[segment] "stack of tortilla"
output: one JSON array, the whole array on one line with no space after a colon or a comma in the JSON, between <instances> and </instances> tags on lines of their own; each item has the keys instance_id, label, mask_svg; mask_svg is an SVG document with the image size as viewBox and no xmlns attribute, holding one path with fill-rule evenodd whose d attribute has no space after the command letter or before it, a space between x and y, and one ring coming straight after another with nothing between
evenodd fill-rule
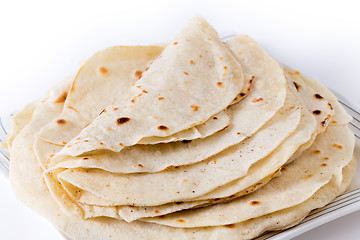
<instances>
[{"instance_id":1,"label":"stack of tortilla","mask_svg":"<svg viewBox=\"0 0 360 240\"><path fill-rule=\"evenodd\" d=\"M323 206L345 191L355 173L356 161L353 157L355 138L347 126L351 119L328 89L317 81L308 78L296 71L282 66L248 36L239 35L223 43L212 27L202 17L194 17L170 43L151 46L115 46L96 53L75 74L51 89L43 99L29 104L13 117L13 123L7 142L11 155L10 178L14 192L19 199L52 222L57 229L70 239L252 239L267 231L285 229L298 223L312 210Z\"/></svg>"}]
</instances>

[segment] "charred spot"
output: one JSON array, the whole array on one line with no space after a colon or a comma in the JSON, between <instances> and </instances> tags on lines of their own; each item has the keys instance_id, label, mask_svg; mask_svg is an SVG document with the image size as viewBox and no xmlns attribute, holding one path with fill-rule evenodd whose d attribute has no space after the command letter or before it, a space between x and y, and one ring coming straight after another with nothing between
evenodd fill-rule
<instances>
[{"instance_id":1,"label":"charred spot","mask_svg":"<svg viewBox=\"0 0 360 240\"><path fill-rule=\"evenodd\" d=\"M134 73L134 74L137 79L140 79L142 75L142 71L138 70Z\"/></svg>"},{"instance_id":2,"label":"charred spot","mask_svg":"<svg viewBox=\"0 0 360 240\"><path fill-rule=\"evenodd\" d=\"M223 67L225 71L226 70L229 68L226 66Z\"/></svg>"},{"instance_id":3,"label":"charred spot","mask_svg":"<svg viewBox=\"0 0 360 240\"><path fill-rule=\"evenodd\" d=\"M59 124L65 124L67 122L63 119L58 119L57 122Z\"/></svg>"},{"instance_id":4,"label":"charred spot","mask_svg":"<svg viewBox=\"0 0 360 240\"><path fill-rule=\"evenodd\" d=\"M158 100L164 100L164 97L158 97Z\"/></svg>"},{"instance_id":5,"label":"charred spot","mask_svg":"<svg viewBox=\"0 0 360 240\"><path fill-rule=\"evenodd\" d=\"M229 225L224 225L224 227L229 228L235 228L235 224L227 224Z\"/></svg>"},{"instance_id":6,"label":"charred spot","mask_svg":"<svg viewBox=\"0 0 360 240\"><path fill-rule=\"evenodd\" d=\"M105 144L101 142L98 144L103 145Z\"/></svg>"},{"instance_id":7,"label":"charred spot","mask_svg":"<svg viewBox=\"0 0 360 240\"><path fill-rule=\"evenodd\" d=\"M193 104L194 105L189 106L191 107L193 111L198 111L200 107L201 106L197 106Z\"/></svg>"},{"instance_id":8,"label":"charred spot","mask_svg":"<svg viewBox=\"0 0 360 240\"><path fill-rule=\"evenodd\" d=\"M187 221L183 219L178 219L177 222L181 223L185 223Z\"/></svg>"},{"instance_id":9,"label":"charred spot","mask_svg":"<svg viewBox=\"0 0 360 240\"><path fill-rule=\"evenodd\" d=\"M139 167L143 167L143 165L142 164L138 164Z\"/></svg>"},{"instance_id":10,"label":"charred spot","mask_svg":"<svg viewBox=\"0 0 360 240\"><path fill-rule=\"evenodd\" d=\"M104 109L98 114L100 115L105 112L107 111Z\"/></svg>"},{"instance_id":11,"label":"charred spot","mask_svg":"<svg viewBox=\"0 0 360 240\"><path fill-rule=\"evenodd\" d=\"M339 123L335 120L331 121L332 124L336 124Z\"/></svg>"},{"instance_id":12,"label":"charred spot","mask_svg":"<svg viewBox=\"0 0 360 240\"><path fill-rule=\"evenodd\" d=\"M189 75L189 73L188 72L184 72L185 75Z\"/></svg>"},{"instance_id":13,"label":"charred spot","mask_svg":"<svg viewBox=\"0 0 360 240\"><path fill-rule=\"evenodd\" d=\"M191 63L189 64L194 64L194 61L192 60L188 61Z\"/></svg>"},{"instance_id":14,"label":"charred spot","mask_svg":"<svg viewBox=\"0 0 360 240\"><path fill-rule=\"evenodd\" d=\"M251 201L250 204L252 206L257 206L261 204L261 202L259 201Z\"/></svg>"},{"instance_id":15,"label":"charred spot","mask_svg":"<svg viewBox=\"0 0 360 240\"><path fill-rule=\"evenodd\" d=\"M157 217L161 218L165 218L167 216L165 215L162 215Z\"/></svg>"},{"instance_id":16,"label":"charred spot","mask_svg":"<svg viewBox=\"0 0 360 240\"><path fill-rule=\"evenodd\" d=\"M315 155L316 154L320 154L322 152L319 150L314 150Z\"/></svg>"},{"instance_id":17,"label":"charred spot","mask_svg":"<svg viewBox=\"0 0 360 240\"><path fill-rule=\"evenodd\" d=\"M163 130L164 131L168 130L168 127L163 125L161 125L157 127L159 130Z\"/></svg>"},{"instance_id":18,"label":"charred spot","mask_svg":"<svg viewBox=\"0 0 360 240\"><path fill-rule=\"evenodd\" d=\"M118 118L117 120L117 124L120 125L121 125L129 121L131 119L127 117L121 117L123 118Z\"/></svg>"},{"instance_id":19,"label":"charred spot","mask_svg":"<svg viewBox=\"0 0 360 240\"><path fill-rule=\"evenodd\" d=\"M115 111L119 109L119 108L116 107L112 110Z\"/></svg>"},{"instance_id":20,"label":"charred spot","mask_svg":"<svg viewBox=\"0 0 360 240\"><path fill-rule=\"evenodd\" d=\"M245 93L241 93L239 94L241 97L245 96Z\"/></svg>"},{"instance_id":21,"label":"charred spot","mask_svg":"<svg viewBox=\"0 0 360 240\"><path fill-rule=\"evenodd\" d=\"M183 204L183 202L181 201L176 202L174 203L176 204L180 205L178 204Z\"/></svg>"},{"instance_id":22,"label":"charred spot","mask_svg":"<svg viewBox=\"0 0 360 240\"><path fill-rule=\"evenodd\" d=\"M102 66L98 68L99 73L103 74L107 74L108 73L108 69Z\"/></svg>"},{"instance_id":23,"label":"charred spot","mask_svg":"<svg viewBox=\"0 0 360 240\"><path fill-rule=\"evenodd\" d=\"M325 167L329 165L325 163L324 163L320 165L323 167Z\"/></svg>"},{"instance_id":24,"label":"charred spot","mask_svg":"<svg viewBox=\"0 0 360 240\"><path fill-rule=\"evenodd\" d=\"M253 103L263 101L263 98L256 98L252 100Z\"/></svg>"},{"instance_id":25,"label":"charred spot","mask_svg":"<svg viewBox=\"0 0 360 240\"><path fill-rule=\"evenodd\" d=\"M157 210L154 211L155 214L159 214L160 212Z\"/></svg>"},{"instance_id":26,"label":"charred spot","mask_svg":"<svg viewBox=\"0 0 360 240\"><path fill-rule=\"evenodd\" d=\"M329 106L332 111L333 109L333 107L331 103L329 101L328 106Z\"/></svg>"},{"instance_id":27,"label":"charred spot","mask_svg":"<svg viewBox=\"0 0 360 240\"><path fill-rule=\"evenodd\" d=\"M192 141L193 140L182 140L183 143L188 143Z\"/></svg>"},{"instance_id":28,"label":"charred spot","mask_svg":"<svg viewBox=\"0 0 360 240\"><path fill-rule=\"evenodd\" d=\"M313 96L317 99L323 99L323 98L320 94L316 94Z\"/></svg>"},{"instance_id":29,"label":"charred spot","mask_svg":"<svg viewBox=\"0 0 360 240\"><path fill-rule=\"evenodd\" d=\"M215 116L215 117L212 118L215 120L219 119Z\"/></svg>"},{"instance_id":30,"label":"charred spot","mask_svg":"<svg viewBox=\"0 0 360 240\"><path fill-rule=\"evenodd\" d=\"M89 140L84 140L84 142L89 142Z\"/></svg>"},{"instance_id":31,"label":"charred spot","mask_svg":"<svg viewBox=\"0 0 360 240\"><path fill-rule=\"evenodd\" d=\"M322 114L321 113L321 111L319 110L314 110L312 113L316 115Z\"/></svg>"},{"instance_id":32,"label":"charred spot","mask_svg":"<svg viewBox=\"0 0 360 240\"><path fill-rule=\"evenodd\" d=\"M67 92L63 92L62 95L59 96L55 101L55 103L61 103L65 102L65 101L67 97L68 92L67 94Z\"/></svg>"},{"instance_id":33,"label":"charred spot","mask_svg":"<svg viewBox=\"0 0 360 240\"><path fill-rule=\"evenodd\" d=\"M299 90L301 86L294 81L293 82L293 83L297 91L299 91Z\"/></svg>"},{"instance_id":34,"label":"charred spot","mask_svg":"<svg viewBox=\"0 0 360 240\"><path fill-rule=\"evenodd\" d=\"M329 160L329 157L325 157L322 159L326 160Z\"/></svg>"},{"instance_id":35,"label":"charred spot","mask_svg":"<svg viewBox=\"0 0 360 240\"><path fill-rule=\"evenodd\" d=\"M86 157L84 158L82 159L84 160L88 160L90 158Z\"/></svg>"},{"instance_id":36,"label":"charred spot","mask_svg":"<svg viewBox=\"0 0 360 240\"><path fill-rule=\"evenodd\" d=\"M178 43L179 42L174 42L173 45L177 45Z\"/></svg>"},{"instance_id":37,"label":"charred spot","mask_svg":"<svg viewBox=\"0 0 360 240\"><path fill-rule=\"evenodd\" d=\"M220 198L217 198L213 199L214 202L219 201L222 199Z\"/></svg>"},{"instance_id":38,"label":"charred spot","mask_svg":"<svg viewBox=\"0 0 360 240\"><path fill-rule=\"evenodd\" d=\"M240 135L241 133L242 132L237 132L237 135Z\"/></svg>"},{"instance_id":39,"label":"charred spot","mask_svg":"<svg viewBox=\"0 0 360 240\"><path fill-rule=\"evenodd\" d=\"M149 92L145 90L141 91L144 93L148 93Z\"/></svg>"},{"instance_id":40,"label":"charred spot","mask_svg":"<svg viewBox=\"0 0 360 240\"><path fill-rule=\"evenodd\" d=\"M338 148L339 149L343 149L343 147L342 146L337 144L333 144L332 146Z\"/></svg>"},{"instance_id":41,"label":"charred spot","mask_svg":"<svg viewBox=\"0 0 360 240\"><path fill-rule=\"evenodd\" d=\"M223 84L223 82L217 82L216 84L220 87L224 87Z\"/></svg>"},{"instance_id":42,"label":"charred spot","mask_svg":"<svg viewBox=\"0 0 360 240\"><path fill-rule=\"evenodd\" d=\"M229 197L229 198L233 198L237 195L234 194L230 196Z\"/></svg>"},{"instance_id":43,"label":"charred spot","mask_svg":"<svg viewBox=\"0 0 360 240\"><path fill-rule=\"evenodd\" d=\"M329 116L327 116L321 123L322 126L325 127L326 127L329 121Z\"/></svg>"}]
</instances>

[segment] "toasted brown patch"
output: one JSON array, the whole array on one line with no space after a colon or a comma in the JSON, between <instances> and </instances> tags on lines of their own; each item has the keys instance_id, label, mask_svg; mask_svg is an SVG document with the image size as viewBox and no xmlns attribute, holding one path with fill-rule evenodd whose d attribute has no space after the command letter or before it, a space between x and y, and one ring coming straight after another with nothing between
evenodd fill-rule
<instances>
[{"instance_id":1,"label":"toasted brown patch","mask_svg":"<svg viewBox=\"0 0 360 240\"><path fill-rule=\"evenodd\" d=\"M188 61L191 63L189 64L194 64L194 61L192 60Z\"/></svg>"},{"instance_id":2,"label":"toasted brown patch","mask_svg":"<svg viewBox=\"0 0 360 240\"><path fill-rule=\"evenodd\" d=\"M327 116L321 123L322 126L325 127L328 125L329 120L331 116L327 115Z\"/></svg>"},{"instance_id":3,"label":"toasted brown patch","mask_svg":"<svg viewBox=\"0 0 360 240\"><path fill-rule=\"evenodd\" d=\"M223 67L225 71L226 70L229 68L226 66Z\"/></svg>"},{"instance_id":4,"label":"toasted brown patch","mask_svg":"<svg viewBox=\"0 0 360 240\"><path fill-rule=\"evenodd\" d=\"M89 142L89 140L84 140L84 142Z\"/></svg>"},{"instance_id":5,"label":"toasted brown patch","mask_svg":"<svg viewBox=\"0 0 360 240\"><path fill-rule=\"evenodd\" d=\"M154 211L155 214L159 214L160 212L157 210Z\"/></svg>"},{"instance_id":6,"label":"toasted brown patch","mask_svg":"<svg viewBox=\"0 0 360 240\"><path fill-rule=\"evenodd\" d=\"M187 220L179 219L176 221L180 223L185 223L186 221Z\"/></svg>"},{"instance_id":7,"label":"toasted brown patch","mask_svg":"<svg viewBox=\"0 0 360 240\"><path fill-rule=\"evenodd\" d=\"M119 108L116 107L112 110L115 111L119 109Z\"/></svg>"},{"instance_id":8,"label":"toasted brown patch","mask_svg":"<svg viewBox=\"0 0 360 240\"><path fill-rule=\"evenodd\" d=\"M320 165L323 167L325 167L329 165L325 163L324 163Z\"/></svg>"},{"instance_id":9,"label":"toasted brown patch","mask_svg":"<svg viewBox=\"0 0 360 240\"><path fill-rule=\"evenodd\" d=\"M237 195L234 194L232 195L230 195L229 198L233 198Z\"/></svg>"},{"instance_id":10,"label":"toasted brown patch","mask_svg":"<svg viewBox=\"0 0 360 240\"><path fill-rule=\"evenodd\" d=\"M223 57L220 57L219 60L223 60Z\"/></svg>"},{"instance_id":11,"label":"toasted brown patch","mask_svg":"<svg viewBox=\"0 0 360 240\"><path fill-rule=\"evenodd\" d=\"M252 201L251 200L250 205L255 206L259 205L262 203L259 201Z\"/></svg>"},{"instance_id":12,"label":"toasted brown patch","mask_svg":"<svg viewBox=\"0 0 360 240\"><path fill-rule=\"evenodd\" d=\"M185 75L189 75L189 73L188 72L184 72Z\"/></svg>"},{"instance_id":13,"label":"toasted brown patch","mask_svg":"<svg viewBox=\"0 0 360 240\"><path fill-rule=\"evenodd\" d=\"M328 107L329 106L332 111L333 109L333 107L331 103L328 103Z\"/></svg>"},{"instance_id":14,"label":"toasted brown patch","mask_svg":"<svg viewBox=\"0 0 360 240\"><path fill-rule=\"evenodd\" d=\"M184 203L180 201L179 202L175 202L175 204L179 204L177 205Z\"/></svg>"},{"instance_id":15,"label":"toasted brown patch","mask_svg":"<svg viewBox=\"0 0 360 240\"><path fill-rule=\"evenodd\" d=\"M245 96L245 93L241 93L239 94L241 97Z\"/></svg>"},{"instance_id":16,"label":"toasted brown patch","mask_svg":"<svg viewBox=\"0 0 360 240\"><path fill-rule=\"evenodd\" d=\"M183 143L188 143L192 141L193 140L182 140Z\"/></svg>"},{"instance_id":17,"label":"toasted brown patch","mask_svg":"<svg viewBox=\"0 0 360 240\"><path fill-rule=\"evenodd\" d=\"M143 165L142 164L138 164L139 167L143 167Z\"/></svg>"},{"instance_id":18,"label":"toasted brown patch","mask_svg":"<svg viewBox=\"0 0 360 240\"><path fill-rule=\"evenodd\" d=\"M179 42L174 42L173 45L177 45L178 43Z\"/></svg>"},{"instance_id":19,"label":"toasted brown patch","mask_svg":"<svg viewBox=\"0 0 360 240\"><path fill-rule=\"evenodd\" d=\"M307 175L304 179L306 180L311 178L312 176L313 178L313 174L309 174L311 175Z\"/></svg>"},{"instance_id":20,"label":"toasted brown patch","mask_svg":"<svg viewBox=\"0 0 360 240\"><path fill-rule=\"evenodd\" d=\"M314 150L315 155L316 154L320 154L321 152L321 150Z\"/></svg>"},{"instance_id":21,"label":"toasted brown patch","mask_svg":"<svg viewBox=\"0 0 360 240\"><path fill-rule=\"evenodd\" d=\"M215 117L212 118L215 120L219 119L215 116Z\"/></svg>"},{"instance_id":22,"label":"toasted brown patch","mask_svg":"<svg viewBox=\"0 0 360 240\"><path fill-rule=\"evenodd\" d=\"M142 75L142 71L138 70L134 73L134 74L137 79L140 79Z\"/></svg>"},{"instance_id":23,"label":"toasted brown patch","mask_svg":"<svg viewBox=\"0 0 360 240\"><path fill-rule=\"evenodd\" d=\"M322 114L321 113L321 111L319 110L314 110L312 113L316 115Z\"/></svg>"},{"instance_id":24,"label":"toasted brown patch","mask_svg":"<svg viewBox=\"0 0 360 240\"><path fill-rule=\"evenodd\" d=\"M224 87L223 82L217 82L217 85L220 87Z\"/></svg>"},{"instance_id":25,"label":"toasted brown patch","mask_svg":"<svg viewBox=\"0 0 360 240\"><path fill-rule=\"evenodd\" d=\"M65 102L65 101L67 97L68 92L67 94L67 92L63 92L55 101L55 103L61 103Z\"/></svg>"},{"instance_id":26,"label":"toasted brown patch","mask_svg":"<svg viewBox=\"0 0 360 240\"><path fill-rule=\"evenodd\" d=\"M235 224L227 224L229 225L224 225L224 227L228 228L232 228L230 229L235 228Z\"/></svg>"},{"instance_id":27,"label":"toasted brown patch","mask_svg":"<svg viewBox=\"0 0 360 240\"><path fill-rule=\"evenodd\" d=\"M164 97L158 97L158 100L164 100Z\"/></svg>"},{"instance_id":28,"label":"toasted brown patch","mask_svg":"<svg viewBox=\"0 0 360 240\"><path fill-rule=\"evenodd\" d=\"M301 87L301 85L297 84L294 80L293 83L297 91L299 91L299 90Z\"/></svg>"},{"instance_id":29,"label":"toasted brown patch","mask_svg":"<svg viewBox=\"0 0 360 240\"><path fill-rule=\"evenodd\" d=\"M256 102L264 101L263 100L263 98L256 98L251 101L255 103Z\"/></svg>"},{"instance_id":30,"label":"toasted brown patch","mask_svg":"<svg viewBox=\"0 0 360 240\"><path fill-rule=\"evenodd\" d=\"M66 122L66 120L62 119L58 119L56 122L59 124L65 124Z\"/></svg>"},{"instance_id":31,"label":"toasted brown patch","mask_svg":"<svg viewBox=\"0 0 360 240\"><path fill-rule=\"evenodd\" d=\"M322 159L326 160L329 160L329 157L325 157Z\"/></svg>"},{"instance_id":32,"label":"toasted brown patch","mask_svg":"<svg viewBox=\"0 0 360 240\"><path fill-rule=\"evenodd\" d=\"M201 106L197 106L193 104L194 105L189 106L191 107L193 111L198 111L200 107Z\"/></svg>"},{"instance_id":33,"label":"toasted brown patch","mask_svg":"<svg viewBox=\"0 0 360 240\"><path fill-rule=\"evenodd\" d=\"M161 125L157 127L159 130L163 130L164 131L168 130L168 127L164 126L165 125Z\"/></svg>"},{"instance_id":34,"label":"toasted brown patch","mask_svg":"<svg viewBox=\"0 0 360 240\"><path fill-rule=\"evenodd\" d=\"M339 149L343 149L343 147L342 146L337 144L333 144L332 146L338 148Z\"/></svg>"},{"instance_id":35,"label":"toasted brown patch","mask_svg":"<svg viewBox=\"0 0 360 240\"><path fill-rule=\"evenodd\" d=\"M336 124L339 123L335 120L332 120L331 122L332 124Z\"/></svg>"},{"instance_id":36,"label":"toasted brown patch","mask_svg":"<svg viewBox=\"0 0 360 240\"><path fill-rule=\"evenodd\" d=\"M125 117L121 117L123 118L118 118L117 120L117 124L120 125L121 125L131 120L129 119L131 118Z\"/></svg>"},{"instance_id":37,"label":"toasted brown patch","mask_svg":"<svg viewBox=\"0 0 360 240\"><path fill-rule=\"evenodd\" d=\"M98 144L103 145L105 144L101 142Z\"/></svg>"},{"instance_id":38,"label":"toasted brown patch","mask_svg":"<svg viewBox=\"0 0 360 240\"><path fill-rule=\"evenodd\" d=\"M321 100L319 99L323 99L323 97L319 94L314 94L314 96L315 98Z\"/></svg>"},{"instance_id":39,"label":"toasted brown patch","mask_svg":"<svg viewBox=\"0 0 360 240\"><path fill-rule=\"evenodd\" d=\"M187 183L189 181L186 179L184 179L183 182Z\"/></svg>"},{"instance_id":40,"label":"toasted brown patch","mask_svg":"<svg viewBox=\"0 0 360 240\"><path fill-rule=\"evenodd\" d=\"M108 73L108 69L102 66L98 68L98 72L102 74L107 74Z\"/></svg>"},{"instance_id":41,"label":"toasted brown patch","mask_svg":"<svg viewBox=\"0 0 360 240\"><path fill-rule=\"evenodd\" d=\"M84 158L82 159L84 160L86 160L90 159L86 157Z\"/></svg>"}]
</instances>

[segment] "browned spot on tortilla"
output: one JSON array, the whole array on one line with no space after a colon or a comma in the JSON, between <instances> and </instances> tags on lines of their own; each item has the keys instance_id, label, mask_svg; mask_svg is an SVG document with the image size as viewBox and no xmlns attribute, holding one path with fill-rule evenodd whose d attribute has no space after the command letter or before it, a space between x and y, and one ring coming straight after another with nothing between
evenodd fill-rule
<instances>
[{"instance_id":1,"label":"browned spot on tortilla","mask_svg":"<svg viewBox=\"0 0 360 240\"><path fill-rule=\"evenodd\" d=\"M333 144L332 146L338 148L339 149L343 149L343 147L342 146L337 144Z\"/></svg>"},{"instance_id":2,"label":"browned spot on tortilla","mask_svg":"<svg viewBox=\"0 0 360 240\"><path fill-rule=\"evenodd\" d=\"M322 159L326 160L329 160L329 157L325 157Z\"/></svg>"},{"instance_id":3,"label":"browned spot on tortilla","mask_svg":"<svg viewBox=\"0 0 360 240\"><path fill-rule=\"evenodd\" d=\"M108 69L102 66L98 68L99 73L103 74L107 74L108 73Z\"/></svg>"},{"instance_id":4,"label":"browned spot on tortilla","mask_svg":"<svg viewBox=\"0 0 360 240\"><path fill-rule=\"evenodd\" d=\"M177 205L184 203L180 201L178 202L174 202L177 204L179 204Z\"/></svg>"},{"instance_id":5,"label":"browned spot on tortilla","mask_svg":"<svg viewBox=\"0 0 360 240\"><path fill-rule=\"evenodd\" d=\"M106 184L106 187L110 187L110 185L108 184Z\"/></svg>"},{"instance_id":6,"label":"browned spot on tortilla","mask_svg":"<svg viewBox=\"0 0 360 240\"><path fill-rule=\"evenodd\" d=\"M120 143L117 145L124 147L125 147L125 145L121 143Z\"/></svg>"},{"instance_id":7,"label":"browned spot on tortilla","mask_svg":"<svg viewBox=\"0 0 360 240\"><path fill-rule=\"evenodd\" d=\"M176 221L180 223L185 223L186 221L187 220L179 219Z\"/></svg>"},{"instance_id":8,"label":"browned spot on tortilla","mask_svg":"<svg viewBox=\"0 0 360 240\"><path fill-rule=\"evenodd\" d=\"M182 140L183 143L188 143L192 141L193 140Z\"/></svg>"},{"instance_id":9,"label":"browned spot on tortilla","mask_svg":"<svg viewBox=\"0 0 360 240\"><path fill-rule=\"evenodd\" d=\"M184 72L185 75L189 75L189 73L188 72Z\"/></svg>"},{"instance_id":10,"label":"browned spot on tortilla","mask_svg":"<svg viewBox=\"0 0 360 240\"><path fill-rule=\"evenodd\" d=\"M318 94L314 94L314 97L317 99L323 99L323 97L322 96Z\"/></svg>"},{"instance_id":11,"label":"browned spot on tortilla","mask_svg":"<svg viewBox=\"0 0 360 240\"><path fill-rule=\"evenodd\" d=\"M233 198L237 195L234 194L232 195L230 195L229 198Z\"/></svg>"},{"instance_id":12,"label":"browned spot on tortilla","mask_svg":"<svg viewBox=\"0 0 360 240\"><path fill-rule=\"evenodd\" d=\"M89 140L84 140L84 142L89 142Z\"/></svg>"},{"instance_id":13,"label":"browned spot on tortilla","mask_svg":"<svg viewBox=\"0 0 360 240\"><path fill-rule=\"evenodd\" d=\"M131 119L127 117L121 117L123 118L118 118L117 120L117 124L120 125L121 125L129 121Z\"/></svg>"},{"instance_id":14,"label":"browned spot on tortilla","mask_svg":"<svg viewBox=\"0 0 360 240\"><path fill-rule=\"evenodd\" d=\"M329 115L327 115L327 116L321 123L322 126L325 127L326 127L328 123L331 116Z\"/></svg>"},{"instance_id":15,"label":"browned spot on tortilla","mask_svg":"<svg viewBox=\"0 0 360 240\"><path fill-rule=\"evenodd\" d=\"M145 90L141 91L144 93L148 93L149 92Z\"/></svg>"},{"instance_id":16,"label":"browned spot on tortilla","mask_svg":"<svg viewBox=\"0 0 360 240\"><path fill-rule=\"evenodd\" d=\"M333 124L339 123L335 120L331 121L332 125Z\"/></svg>"},{"instance_id":17,"label":"browned spot on tortilla","mask_svg":"<svg viewBox=\"0 0 360 240\"><path fill-rule=\"evenodd\" d=\"M263 100L263 98L256 98L251 101L255 103L256 102L264 101Z\"/></svg>"},{"instance_id":18,"label":"browned spot on tortilla","mask_svg":"<svg viewBox=\"0 0 360 240\"><path fill-rule=\"evenodd\" d=\"M215 120L219 119L215 116L215 117L212 118Z\"/></svg>"},{"instance_id":19,"label":"browned spot on tortilla","mask_svg":"<svg viewBox=\"0 0 360 240\"><path fill-rule=\"evenodd\" d=\"M186 179L184 179L183 182L187 183L189 181Z\"/></svg>"},{"instance_id":20,"label":"browned spot on tortilla","mask_svg":"<svg viewBox=\"0 0 360 240\"><path fill-rule=\"evenodd\" d=\"M328 103L328 107L329 106L332 111L333 109L333 107L331 103Z\"/></svg>"},{"instance_id":21,"label":"browned spot on tortilla","mask_svg":"<svg viewBox=\"0 0 360 240\"><path fill-rule=\"evenodd\" d=\"M194 61L192 60L188 61L191 63L189 64L194 64Z\"/></svg>"},{"instance_id":22,"label":"browned spot on tortilla","mask_svg":"<svg viewBox=\"0 0 360 240\"><path fill-rule=\"evenodd\" d=\"M67 97L68 92L67 94L67 92L63 92L55 101L55 103L61 103L65 102L65 101Z\"/></svg>"},{"instance_id":23,"label":"browned spot on tortilla","mask_svg":"<svg viewBox=\"0 0 360 240\"><path fill-rule=\"evenodd\" d=\"M225 71L226 70L229 68L226 66L223 67Z\"/></svg>"},{"instance_id":24,"label":"browned spot on tortilla","mask_svg":"<svg viewBox=\"0 0 360 240\"><path fill-rule=\"evenodd\" d=\"M314 110L312 113L316 115L317 115L321 114L321 110Z\"/></svg>"},{"instance_id":25,"label":"browned spot on tortilla","mask_svg":"<svg viewBox=\"0 0 360 240\"><path fill-rule=\"evenodd\" d=\"M228 228L232 228L230 229L235 228L235 224L227 224L229 225L224 225L224 227Z\"/></svg>"},{"instance_id":26,"label":"browned spot on tortilla","mask_svg":"<svg viewBox=\"0 0 360 240\"><path fill-rule=\"evenodd\" d=\"M78 112L78 110L70 106L68 106L66 107L76 112Z\"/></svg>"},{"instance_id":27,"label":"browned spot on tortilla","mask_svg":"<svg viewBox=\"0 0 360 240\"><path fill-rule=\"evenodd\" d=\"M252 201L251 200L250 205L255 206L259 205L262 203L259 201Z\"/></svg>"},{"instance_id":28,"label":"browned spot on tortilla","mask_svg":"<svg viewBox=\"0 0 360 240\"><path fill-rule=\"evenodd\" d=\"M98 144L103 145L105 144L101 142Z\"/></svg>"},{"instance_id":29,"label":"browned spot on tortilla","mask_svg":"<svg viewBox=\"0 0 360 240\"><path fill-rule=\"evenodd\" d=\"M199 106L197 106L193 104L194 105L189 106L191 107L193 111L199 111L197 110L201 107Z\"/></svg>"},{"instance_id":30,"label":"browned spot on tortilla","mask_svg":"<svg viewBox=\"0 0 360 240\"><path fill-rule=\"evenodd\" d=\"M245 93L241 93L239 94L241 97L245 96Z\"/></svg>"},{"instance_id":31,"label":"browned spot on tortilla","mask_svg":"<svg viewBox=\"0 0 360 240\"><path fill-rule=\"evenodd\" d=\"M158 97L158 100L164 100L164 97Z\"/></svg>"},{"instance_id":32,"label":"browned spot on tortilla","mask_svg":"<svg viewBox=\"0 0 360 240\"><path fill-rule=\"evenodd\" d=\"M325 163L324 163L320 165L323 167L325 167L329 165Z\"/></svg>"},{"instance_id":33,"label":"browned spot on tortilla","mask_svg":"<svg viewBox=\"0 0 360 240\"><path fill-rule=\"evenodd\" d=\"M223 84L223 82L217 82L217 85L220 87L224 87Z\"/></svg>"},{"instance_id":34,"label":"browned spot on tortilla","mask_svg":"<svg viewBox=\"0 0 360 240\"><path fill-rule=\"evenodd\" d=\"M316 154L320 154L321 152L321 150L314 150L315 155Z\"/></svg>"},{"instance_id":35,"label":"browned spot on tortilla","mask_svg":"<svg viewBox=\"0 0 360 240\"><path fill-rule=\"evenodd\" d=\"M67 144L67 142L62 142L62 144Z\"/></svg>"},{"instance_id":36,"label":"browned spot on tortilla","mask_svg":"<svg viewBox=\"0 0 360 240\"><path fill-rule=\"evenodd\" d=\"M237 132L237 135L240 135L241 133L242 132Z\"/></svg>"},{"instance_id":37,"label":"browned spot on tortilla","mask_svg":"<svg viewBox=\"0 0 360 240\"><path fill-rule=\"evenodd\" d=\"M88 160L90 158L86 157L84 158L82 159L84 160Z\"/></svg>"},{"instance_id":38,"label":"browned spot on tortilla","mask_svg":"<svg viewBox=\"0 0 360 240\"><path fill-rule=\"evenodd\" d=\"M157 127L159 128L157 129L165 131L168 130L168 127L164 126L165 125L161 125Z\"/></svg>"},{"instance_id":39,"label":"browned spot on tortilla","mask_svg":"<svg viewBox=\"0 0 360 240\"><path fill-rule=\"evenodd\" d=\"M300 72L299 71L295 71L296 76L297 75L300 75Z\"/></svg>"},{"instance_id":40,"label":"browned spot on tortilla","mask_svg":"<svg viewBox=\"0 0 360 240\"><path fill-rule=\"evenodd\" d=\"M57 122L59 124L65 124L67 122L63 119L58 119Z\"/></svg>"},{"instance_id":41,"label":"browned spot on tortilla","mask_svg":"<svg viewBox=\"0 0 360 240\"><path fill-rule=\"evenodd\" d=\"M134 74L137 79L140 79L142 75L142 71L138 70L134 73Z\"/></svg>"},{"instance_id":42,"label":"browned spot on tortilla","mask_svg":"<svg viewBox=\"0 0 360 240\"><path fill-rule=\"evenodd\" d=\"M160 212L157 210L154 211L155 214L159 214Z\"/></svg>"},{"instance_id":43,"label":"browned spot on tortilla","mask_svg":"<svg viewBox=\"0 0 360 240\"><path fill-rule=\"evenodd\" d=\"M300 85L294 81L293 82L293 83L297 91L299 91L299 90L301 86L302 85Z\"/></svg>"},{"instance_id":44,"label":"browned spot on tortilla","mask_svg":"<svg viewBox=\"0 0 360 240\"><path fill-rule=\"evenodd\" d=\"M223 57L218 58L221 60L223 60Z\"/></svg>"},{"instance_id":45,"label":"browned spot on tortilla","mask_svg":"<svg viewBox=\"0 0 360 240\"><path fill-rule=\"evenodd\" d=\"M180 167L178 166L173 167L176 169Z\"/></svg>"},{"instance_id":46,"label":"browned spot on tortilla","mask_svg":"<svg viewBox=\"0 0 360 240\"><path fill-rule=\"evenodd\" d=\"M174 42L173 45L177 45L178 43L179 42Z\"/></svg>"},{"instance_id":47,"label":"browned spot on tortilla","mask_svg":"<svg viewBox=\"0 0 360 240\"><path fill-rule=\"evenodd\" d=\"M312 176L313 178L313 174L309 174L311 175L307 175L304 179L306 180L311 178Z\"/></svg>"}]
</instances>

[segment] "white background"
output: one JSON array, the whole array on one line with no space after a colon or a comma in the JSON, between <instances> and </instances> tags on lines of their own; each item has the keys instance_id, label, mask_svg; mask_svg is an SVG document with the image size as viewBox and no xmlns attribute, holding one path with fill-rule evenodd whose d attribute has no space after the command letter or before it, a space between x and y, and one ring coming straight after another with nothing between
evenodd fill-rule
<instances>
[{"instance_id":1,"label":"white background","mask_svg":"<svg viewBox=\"0 0 360 240\"><path fill-rule=\"evenodd\" d=\"M353 103L360 104L360 15L355 1L183 1L137 1L133 0L121 1L36 1L0 1L0 115L3 116L20 108L26 103L42 96L47 88L77 70L81 62L91 56L94 52L113 45L143 45L171 40L184 24L195 14L201 14L223 35L234 33L245 33L256 39L267 51L281 62L323 82L331 88L345 95ZM0 178L0 239L62 239L42 218L23 206L12 197L10 187L5 179ZM312 239L356 239L360 234L360 211L317 228L296 238L297 240Z\"/></svg>"}]
</instances>

